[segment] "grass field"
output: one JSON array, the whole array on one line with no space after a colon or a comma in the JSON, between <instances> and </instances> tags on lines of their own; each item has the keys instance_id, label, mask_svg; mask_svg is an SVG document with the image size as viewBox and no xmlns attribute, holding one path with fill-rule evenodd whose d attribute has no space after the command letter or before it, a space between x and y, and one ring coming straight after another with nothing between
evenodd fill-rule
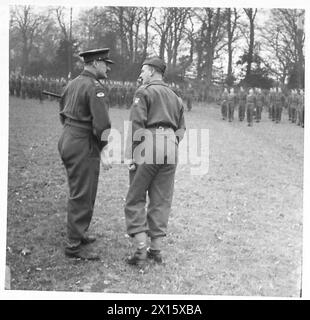
<instances>
[{"instance_id":1,"label":"grass field","mask_svg":"<svg viewBox=\"0 0 310 320\"><path fill-rule=\"evenodd\" d=\"M130 239L126 235L123 208L128 185L128 172L125 165L116 163L110 171L101 171L94 215L90 230L98 237L93 247L101 254L101 262L86 262L65 258L63 251L63 244L66 238L66 202L68 190L65 171L58 154L57 144L61 131L57 103L45 101L42 105L34 100L9 99L9 156L6 264L11 268L11 290L80 291L115 293L257 296L299 297L301 286L302 239L303 148L304 129L289 123L285 111L282 123L276 124L267 119L266 110L263 114L262 122L251 127L236 120L231 123L221 120L219 107L215 105L195 106L185 115L188 128L209 128L210 146L210 157L209 172L202 176L191 176L189 164L179 165L177 170L173 206L163 253L166 264L162 266L150 264L143 270L127 266L124 260L132 250ZM114 128L121 129L129 114L128 110L113 108L110 113Z\"/></svg>"}]
</instances>

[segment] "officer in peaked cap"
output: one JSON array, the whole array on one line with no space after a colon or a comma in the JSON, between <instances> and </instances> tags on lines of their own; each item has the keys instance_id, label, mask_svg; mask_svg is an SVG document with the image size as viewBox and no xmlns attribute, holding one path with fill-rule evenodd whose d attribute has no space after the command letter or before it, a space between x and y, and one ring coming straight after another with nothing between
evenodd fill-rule
<instances>
[{"instance_id":1,"label":"officer in peaked cap","mask_svg":"<svg viewBox=\"0 0 310 320\"><path fill-rule=\"evenodd\" d=\"M107 96L105 89L99 80L107 78L107 74L113 61L109 57L109 48L104 48L81 52L80 56L84 59L84 69L80 75L68 83L63 92L60 101L60 119L63 126L63 131L58 143L58 149L67 172L69 191L69 196L67 210L67 232L68 240L65 249L65 256L87 260L98 260L99 256L94 252L84 246L93 242L97 239L87 234L88 229L92 218L97 190L101 157L104 169L109 169L111 165L108 159L104 154L104 148L107 144L107 132L111 127L110 117L108 113Z\"/></svg>"},{"instance_id":2,"label":"officer in peaked cap","mask_svg":"<svg viewBox=\"0 0 310 320\"><path fill-rule=\"evenodd\" d=\"M85 51L80 53L79 56L83 58L85 63L88 63L96 60L97 61L103 61L109 64L114 64L114 63L109 57L109 48L104 48L100 49L96 49Z\"/></svg>"},{"instance_id":3,"label":"officer in peaked cap","mask_svg":"<svg viewBox=\"0 0 310 320\"><path fill-rule=\"evenodd\" d=\"M144 60L142 67L140 77L144 83L136 90L131 108L130 117L132 125L132 138L128 142L126 156L129 160L129 176L130 184L126 199L125 210L127 233L132 237L136 249L133 255L126 260L128 264L141 266L148 258L158 263L162 263L161 249L163 236L166 236L168 220L172 202L175 172L177 164L178 143L183 137L185 130L184 109L183 102L163 80L163 76L166 66L163 60L158 57L154 57ZM138 152L140 148L141 136L135 139L140 133L144 133L153 141L144 141L144 144L150 147L153 160L140 161ZM147 193L150 201L145 211ZM150 239L150 247L147 249L147 235ZM163 139L162 144L156 142ZM149 153L145 149L145 154Z\"/></svg>"}]
</instances>

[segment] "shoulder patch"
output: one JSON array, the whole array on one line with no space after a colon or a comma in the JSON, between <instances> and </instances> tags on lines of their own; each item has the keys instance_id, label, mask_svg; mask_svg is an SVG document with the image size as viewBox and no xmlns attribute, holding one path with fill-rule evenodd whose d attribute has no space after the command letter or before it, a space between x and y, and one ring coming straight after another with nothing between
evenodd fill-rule
<instances>
[{"instance_id":1,"label":"shoulder patch","mask_svg":"<svg viewBox=\"0 0 310 320\"><path fill-rule=\"evenodd\" d=\"M97 92L96 96L100 98L104 97L105 96L104 92L100 91L102 92Z\"/></svg>"}]
</instances>

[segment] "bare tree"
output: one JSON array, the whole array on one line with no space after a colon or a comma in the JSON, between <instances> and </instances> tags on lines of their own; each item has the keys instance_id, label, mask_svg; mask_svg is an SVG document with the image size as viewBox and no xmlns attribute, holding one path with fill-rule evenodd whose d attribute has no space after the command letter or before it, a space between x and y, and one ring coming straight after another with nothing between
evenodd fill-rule
<instances>
[{"instance_id":1,"label":"bare tree","mask_svg":"<svg viewBox=\"0 0 310 320\"><path fill-rule=\"evenodd\" d=\"M135 35L134 45L133 62L137 62L138 51L139 47L140 33L140 28L143 18L143 10L142 8L138 8L137 14L135 20L135 24L134 37Z\"/></svg>"},{"instance_id":2,"label":"bare tree","mask_svg":"<svg viewBox=\"0 0 310 320\"><path fill-rule=\"evenodd\" d=\"M197 64L197 76L200 80L204 74L204 76L207 84L210 84L212 80L212 76L213 66L215 55L219 45L223 46L222 41L224 37L225 31L224 26L225 26L224 22L225 16L221 8L203 8L202 10L196 11L196 16L201 23L201 25L196 38Z\"/></svg>"},{"instance_id":3,"label":"bare tree","mask_svg":"<svg viewBox=\"0 0 310 320\"><path fill-rule=\"evenodd\" d=\"M247 61L246 74L245 78L247 78L249 77L251 73L251 69L253 60L254 47L255 35L255 18L257 13L257 9L249 8L244 8L244 13L245 11L247 18L248 16L249 24L249 45L247 55Z\"/></svg>"},{"instance_id":4,"label":"bare tree","mask_svg":"<svg viewBox=\"0 0 310 320\"><path fill-rule=\"evenodd\" d=\"M153 22L152 26L155 31L156 31L160 38L159 49L159 56L164 59L165 53L166 42L167 40L169 31L171 26L173 22L172 15L173 8L160 8L159 10L160 16L158 17L153 17Z\"/></svg>"},{"instance_id":5,"label":"bare tree","mask_svg":"<svg viewBox=\"0 0 310 320\"><path fill-rule=\"evenodd\" d=\"M193 62L194 50L195 44L195 40L194 23L192 17L192 10L189 14L188 19L188 23L184 30L186 37L185 41L190 44L189 55L189 59L188 64L190 64Z\"/></svg>"},{"instance_id":6,"label":"bare tree","mask_svg":"<svg viewBox=\"0 0 310 320\"><path fill-rule=\"evenodd\" d=\"M298 86L302 86L304 77L304 55L303 51L304 43L304 36L303 25L299 26L298 22L304 11L295 9L273 9L266 25L268 26L261 31L261 36L263 40L264 50L268 57L262 61L271 75L273 75L283 83L284 83L288 75L295 70L298 72Z\"/></svg>"},{"instance_id":7,"label":"bare tree","mask_svg":"<svg viewBox=\"0 0 310 320\"><path fill-rule=\"evenodd\" d=\"M68 40L69 38L69 29L66 23L65 22L65 12L66 8L62 7L58 7L54 9L56 17L57 20L60 28L64 37L64 39Z\"/></svg>"},{"instance_id":8,"label":"bare tree","mask_svg":"<svg viewBox=\"0 0 310 320\"><path fill-rule=\"evenodd\" d=\"M147 50L149 42L149 25L153 15L154 9L153 7L147 8L149 7L145 7L143 8L144 24L144 35L143 54L143 58L145 59L147 55Z\"/></svg>"},{"instance_id":9,"label":"bare tree","mask_svg":"<svg viewBox=\"0 0 310 320\"><path fill-rule=\"evenodd\" d=\"M232 70L233 60L233 53L234 49L233 44L237 39L236 32L237 30L238 20L240 16L239 15L236 8L230 9L232 8L228 8L226 9L227 29L227 41L228 59L227 72L227 76L228 78L232 76L233 74Z\"/></svg>"},{"instance_id":10,"label":"bare tree","mask_svg":"<svg viewBox=\"0 0 310 320\"><path fill-rule=\"evenodd\" d=\"M21 39L21 50L22 54L21 61L21 73L24 74L29 64L29 59L30 53L33 48L34 39L41 32L40 28L47 18L39 14L35 14L33 8L30 6L15 6L11 11L11 22L10 20L11 28L17 32Z\"/></svg>"},{"instance_id":11,"label":"bare tree","mask_svg":"<svg viewBox=\"0 0 310 320\"><path fill-rule=\"evenodd\" d=\"M171 66L175 68L177 63L178 49L183 36L185 32L185 24L187 19L189 15L190 9L188 8L172 8L171 12L171 16L172 22L168 32L167 51L167 60L168 70Z\"/></svg>"},{"instance_id":12,"label":"bare tree","mask_svg":"<svg viewBox=\"0 0 310 320\"><path fill-rule=\"evenodd\" d=\"M303 26L299 27L298 25L299 19L303 16L304 12L303 10L291 9L276 9L272 12L278 15L278 21L280 25L281 30L283 30L282 39L286 47L292 54L294 67L296 68L299 76L298 83L298 87L303 87L303 82L305 61L303 52L305 35L304 33Z\"/></svg>"},{"instance_id":13,"label":"bare tree","mask_svg":"<svg viewBox=\"0 0 310 320\"><path fill-rule=\"evenodd\" d=\"M66 13L67 9L63 7L56 7L55 10L56 17L61 31L63 35L63 40L65 41L66 45L67 55L68 59L67 66L67 74L71 76L72 70L72 19L72 8L70 8L70 16L69 23L66 23Z\"/></svg>"},{"instance_id":14,"label":"bare tree","mask_svg":"<svg viewBox=\"0 0 310 320\"><path fill-rule=\"evenodd\" d=\"M130 62L133 62L134 44L134 27L136 14L137 8L135 7L126 7L122 9L123 15L123 28L124 36L126 37L126 41L128 50L128 58Z\"/></svg>"},{"instance_id":15,"label":"bare tree","mask_svg":"<svg viewBox=\"0 0 310 320\"><path fill-rule=\"evenodd\" d=\"M127 44L128 49L129 61L133 64L136 60L136 56L138 47L139 33L140 24L142 19L142 12L140 8L136 7L125 7L123 12L124 22L124 31L126 35L126 38L128 45Z\"/></svg>"},{"instance_id":16,"label":"bare tree","mask_svg":"<svg viewBox=\"0 0 310 320\"><path fill-rule=\"evenodd\" d=\"M116 37L120 39L120 48L119 52L123 59L125 63L129 62L132 63L136 62L137 54L139 46L140 34L139 34L142 21L143 15L145 11L138 7L109 7L105 9L105 18L110 26L110 30L114 32Z\"/></svg>"},{"instance_id":17,"label":"bare tree","mask_svg":"<svg viewBox=\"0 0 310 320\"><path fill-rule=\"evenodd\" d=\"M128 46L126 34L126 26L125 15L126 7L109 7L106 11L110 17L111 22L114 24L114 28L120 40L120 55L123 57L124 61L127 61L129 55L129 51Z\"/></svg>"}]
</instances>

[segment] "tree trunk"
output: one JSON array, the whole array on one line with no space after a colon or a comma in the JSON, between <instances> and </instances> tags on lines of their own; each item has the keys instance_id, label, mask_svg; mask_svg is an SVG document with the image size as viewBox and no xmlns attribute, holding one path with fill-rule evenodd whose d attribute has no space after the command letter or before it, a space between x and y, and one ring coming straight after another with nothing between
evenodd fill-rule
<instances>
[{"instance_id":1,"label":"tree trunk","mask_svg":"<svg viewBox=\"0 0 310 320\"><path fill-rule=\"evenodd\" d=\"M207 54L206 58L205 71L206 76L205 78L207 86L209 86L212 82L212 77L214 54L214 50L212 49L211 48Z\"/></svg>"},{"instance_id":2,"label":"tree trunk","mask_svg":"<svg viewBox=\"0 0 310 320\"><path fill-rule=\"evenodd\" d=\"M250 40L248 53L247 60L246 77L247 78L250 76L251 72L252 63L253 59L254 45L254 24L253 20L250 20Z\"/></svg>"},{"instance_id":3,"label":"tree trunk","mask_svg":"<svg viewBox=\"0 0 310 320\"><path fill-rule=\"evenodd\" d=\"M27 43L27 39L24 38L23 40L22 57L21 73L24 74L25 74L28 67L29 61L29 51Z\"/></svg>"},{"instance_id":4,"label":"tree trunk","mask_svg":"<svg viewBox=\"0 0 310 320\"><path fill-rule=\"evenodd\" d=\"M134 38L133 25L132 22L129 26L128 32L129 36L129 60L132 64L134 61Z\"/></svg>"},{"instance_id":5,"label":"tree trunk","mask_svg":"<svg viewBox=\"0 0 310 320\"><path fill-rule=\"evenodd\" d=\"M197 60L197 78L200 79L202 78L202 71L203 53L203 48L201 43L201 39L203 34L203 30L202 28L200 39L199 38L196 42Z\"/></svg>"},{"instance_id":6,"label":"tree trunk","mask_svg":"<svg viewBox=\"0 0 310 320\"><path fill-rule=\"evenodd\" d=\"M165 53L164 55L165 51L166 35L164 31L161 36L160 43L159 51L159 55L163 60L165 55Z\"/></svg>"},{"instance_id":7,"label":"tree trunk","mask_svg":"<svg viewBox=\"0 0 310 320\"><path fill-rule=\"evenodd\" d=\"M300 88L304 88L304 83L305 79L304 78L305 62L303 50L304 36L304 17L302 13L298 18L297 25L296 38L297 42L296 46L297 52L298 61L297 59L297 66L299 78L298 81L298 87Z\"/></svg>"},{"instance_id":8,"label":"tree trunk","mask_svg":"<svg viewBox=\"0 0 310 320\"><path fill-rule=\"evenodd\" d=\"M144 27L145 34L144 45L143 56L143 60L145 59L147 55L148 39L148 28L149 22L148 17L148 13L146 10L144 15L145 19L145 29Z\"/></svg>"},{"instance_id":9,"label":"tree trunk","mask_svg":"<svg viewBox=\"0 0 310 320\"><path fill-rule=\"evenodd\" d=\"M254 13L253 11L252 7L251 9L244 9L249 19L250 25L250 39L248 52L247 59L246 75L245 77L246 79L250 76L253 59L254 47L255 27L254 22L257 11L257 9L255 9Z\"/></svg>"},{"instance_id":10,"label":"tree trunk","mask_svg":"<svg viewBox=\"0 0 310 320\"><path fill-rule=\"evenodd\" d=\"M154 8L144 8L144 21L145 29L144 27L145 37L144 41L143 56L143 60L145 59L147 55L148 39L149 39L148 32L149 23L152 17Z\"/></svg>"},{"instance_id":11,"label":"tree trunk","mask_svg":"<svg viewBox=\"0 0 310 320\"><path fill-rule=\"evenodd\" d=\"M229 7L227 10L227 25L228 43L227 42L228 50L228 60L227 73L227 77L231 77L232 73L232 37L233 39L231 20L231 10Z\"/></svg>"},{"instance_id":12,"label":"tree trunk","mask_svg":"<svg viewBox=\"0 0 310 320\"><path fill-rule=\"evenodd\" d=\"M170 70L171 68L173 56L173 32L172 27L171 27L168 33L167 39L166 44L167 42L167 70Z\"/></svg>"},{"instance_id":13,"label":"tree trunk","mask_svg":"<svg viewBox=\"0 0 310 320\"><path fill-rule=\"evenodd\" d=\"M120 31L121 43L121 48L120 52L122 56L124 61L126 60L127 56L127 45L125 33L124 22L124 9L123 7L119 7L119 11L118 14Z\"/></svg>"},{"instance_id":14,"label":"tree trunk","mask_svg":"<svg viewBox=\"0 0 310 320\"><path fill-rule=\"evenodd\" d=\"M134 51L133 62L135 63L137 59L138 46L139 34L140 21L135 24L135 40Z\"/></svg>"}]
</instances>

